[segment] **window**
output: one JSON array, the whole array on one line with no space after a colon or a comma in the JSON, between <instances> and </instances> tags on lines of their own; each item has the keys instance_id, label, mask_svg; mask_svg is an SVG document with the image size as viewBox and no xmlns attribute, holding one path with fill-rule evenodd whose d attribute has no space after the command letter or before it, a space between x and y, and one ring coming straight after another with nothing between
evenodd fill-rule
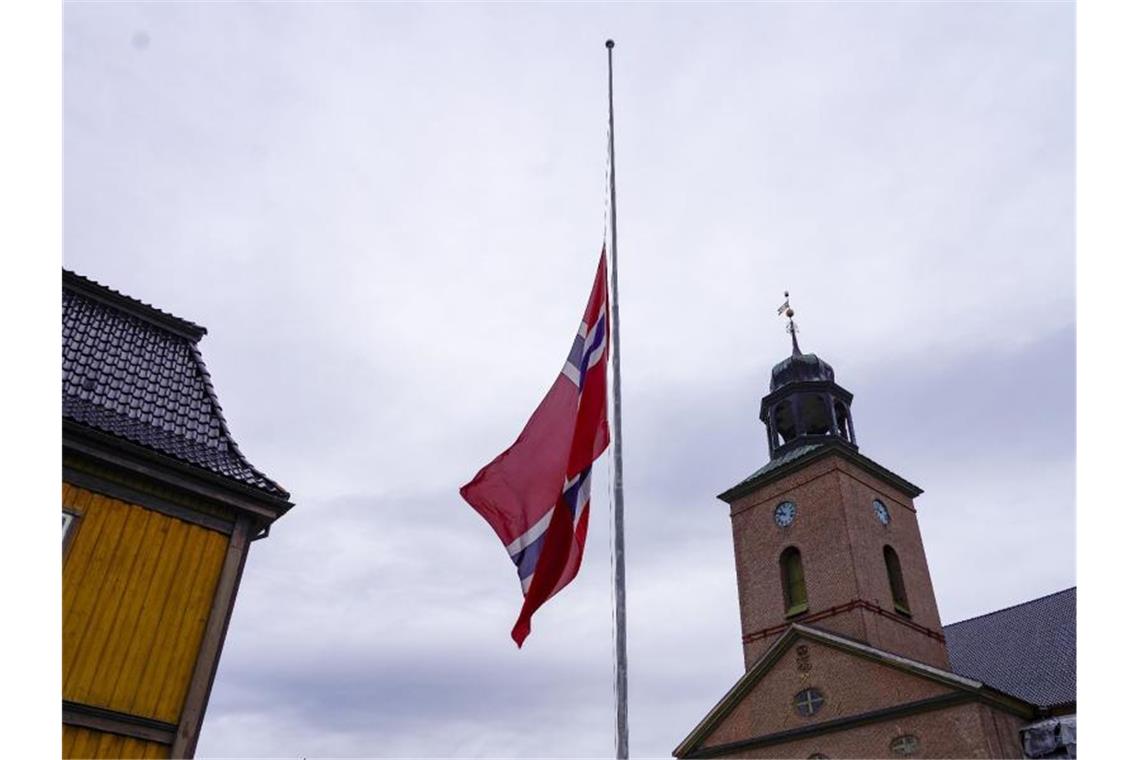
<instances>
[{"instance_id":1,"label":"window","mask_svg":"<svg viewBox=\"0 0 1140 760\"><path fill-rule=\"evenodd\" d=\"M919 742L916 736L908 734L899 736L892 740L889 746L892 754L899 756L910 756L916 754L919 748Z\"/></svg>"},{"instance_id":2,"label":"window","mask_svg":"<svg viewBox=\"0 0 1140 760\"><path fill-rule=\"evenodd\" d=\"M809 717L818 713L821 709L824 703L824 699L821 693L815 688L808 688L797 693L794 698L793 704L797 713L802 716Z\"/></svg>"},{"instance_id":3,"label":"window","mask_svg":"<svg viewBox=\"0 0 1140 760\"><path fill-rule=\"evenodd\" d=\"M896 611L909 616L910 612L905 590L900 563L896 552L889 546L884 546L884 559L887 571L893 603Z\"/></svg>"},{"instance_id":4,"label":"window","mask_svg":"<svg viewBox=\"0 0 1140 760\"><path fill-rule=\"evenodd\" d=\"M780 555L780 569L784 595L786 614L788 616L796 615L806 611L808 607L805 581L801 558L799 550L794 547L789 547Z\"/></svg>"}]
</instances>

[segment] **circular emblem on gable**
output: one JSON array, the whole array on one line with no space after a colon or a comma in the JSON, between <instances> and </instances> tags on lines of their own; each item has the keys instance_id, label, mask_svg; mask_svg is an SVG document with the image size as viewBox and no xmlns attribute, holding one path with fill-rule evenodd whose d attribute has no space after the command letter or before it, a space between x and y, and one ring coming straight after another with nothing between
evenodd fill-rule
<instances>
[{"instance_id":1,"label":"circular emblem on gable","mask_svg":"<svg viewBox=\"0 0 1140 760\"><path fill-rule=\"evenodd\" d=\"M824 704L824 699L822 694L815 688L807 688L797 693L794 698L793 704L798 714L805 717L809 717L818 713Z\"/></svg>"}]
</instances>

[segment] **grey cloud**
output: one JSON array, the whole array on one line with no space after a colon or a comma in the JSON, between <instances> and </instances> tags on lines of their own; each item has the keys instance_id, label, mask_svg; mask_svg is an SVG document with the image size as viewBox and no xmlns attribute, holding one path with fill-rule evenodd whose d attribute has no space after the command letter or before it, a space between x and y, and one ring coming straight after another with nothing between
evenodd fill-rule
<instances>
[{"instance_id":1,"label":"grey cloud","mask_svg":"<svg viewBox=\"0 0 1140 760\"><path fill-rule=\"evenodd\" d=\"M1073 583L1073 7L1054 4L611 6L194 5L67 4L64 14L66 266L211 328L201 346L234 434L252 461L293 491L297 505L251 553L205 725L200 755L600 756L612 753L607 473L597 472L590 541L580 577L536 617L535 634L520 653L506 637L520 601L513 570L489 528L459 499L456 488L512 441L564 359L601 243L605 37L615 37L633 751L662 757L742 672L730 523L715 495L767 461L758 408L771 365L789 351L773 310L790 288L806 348L827 358L856 397L854 414L862 452L928 489L917 504L944 621L975 614ZM130 43L140 29L150 38L145 53Z\"/></svg>"}]
</instances>

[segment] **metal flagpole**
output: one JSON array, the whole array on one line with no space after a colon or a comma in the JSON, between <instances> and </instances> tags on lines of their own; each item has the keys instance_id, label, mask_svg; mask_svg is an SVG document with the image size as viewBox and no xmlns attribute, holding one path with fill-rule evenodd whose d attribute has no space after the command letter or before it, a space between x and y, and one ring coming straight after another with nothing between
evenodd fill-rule
<instances>
[{"instance_id":1,"label":"metal flagpole","mask_svg":"<svg viewBox=\"0 0 1140 760\"><path fill-rule=\"evenodd\" d=\"M617 237L616 183L614 157L613 64L612 60L613 40L607 40L605 44L608 56L610 197L611 244L610 249L612 303L610 307L612 316L613 378L614 412L613 416L614 444L614 540L615 655L616 659L617 759L622 760L629 758L628 743L627 675L625 594L623 495L621 415Z\"/></svg>"}]
</instances>

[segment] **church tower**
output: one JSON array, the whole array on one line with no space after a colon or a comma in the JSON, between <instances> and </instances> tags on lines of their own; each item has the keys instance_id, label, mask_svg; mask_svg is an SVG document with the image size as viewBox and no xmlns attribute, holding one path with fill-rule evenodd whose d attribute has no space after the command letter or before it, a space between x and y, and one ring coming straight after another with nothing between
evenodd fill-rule
<instances>
[{"instance_id":1,"label":"church tower","mask_svg":"<svg viewBox=\"0 0 1140 760\"><path fill-rule=\"evenodd\" d=\"M836 382L834 369L817 355L801 353L791 307L787 303L779 310L789 318L793 354L773 367L769 392L762 400L759 417L766 427L769 463L718 497L730 505L746 668L751 667L793 623L804 624L939 668L949 668L947 651L913 502L922 490L859 452L851 409L853 395Z\"/></svg>"},{"instance_id":2,"label":"church tower","mask_svg":"<svg viewBox=\"0 0 1140 760\"><path fill-rule=\"evenodd\" d=\"M1075 605L1072 590L950 626L950 647L940 620L913 502L922 490L861 453L856 440L851 393L838 384L833 368L818 356L801 352L788 302L778 311L788 317L793 352L772 369L769 391L760 404L760 418L766 428L770 462L718 497L730 505L746 671L672 752L676 758L745 757L753 758L842 757L1010 758L1060 756L1029 751L1039 735L1046 750L1075 747L1075 731L1066 739L1051 716L1075 713Z\"/></svg>"}]
</instances>

